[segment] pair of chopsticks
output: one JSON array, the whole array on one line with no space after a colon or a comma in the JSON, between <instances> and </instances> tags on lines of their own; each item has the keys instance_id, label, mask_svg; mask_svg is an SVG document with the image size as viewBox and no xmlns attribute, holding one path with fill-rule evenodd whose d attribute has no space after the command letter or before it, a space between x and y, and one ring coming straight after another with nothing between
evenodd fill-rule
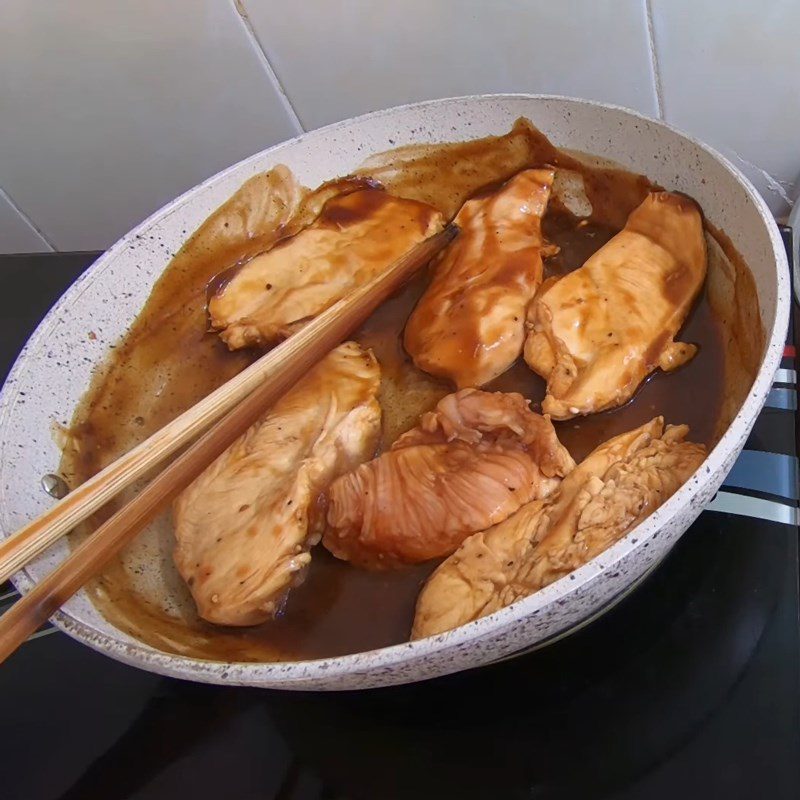
<instances>
[{"instance_id":1,"label":"pair of chopsticks","mask_svg":"<svg viewBox=\"0 0 800 800\"><path fill-rule=\"evenodd\" d=\"M263 412L313 366L357 328L379 304L383 302L457 235L459 229L452 225L420 243L380 275L330 307L302 329L135 448L78 487L48 511L0 543L0 583L162 461L206 431L197 441L163 470L139 494L105 522L42 581L0 617L0 662L4 661L16 648L118 553L169 502L255 422Z\"/></svg>"}]
</instances>

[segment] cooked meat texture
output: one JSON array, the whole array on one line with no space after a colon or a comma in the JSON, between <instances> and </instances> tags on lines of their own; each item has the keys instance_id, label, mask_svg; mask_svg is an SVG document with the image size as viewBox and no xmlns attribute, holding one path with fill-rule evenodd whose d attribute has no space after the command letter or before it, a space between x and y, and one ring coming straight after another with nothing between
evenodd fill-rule
<instances>
[{"instance_id":1,"label":"cooked meat texture","mask_svg":"<svg viewBox=\"0 0 800 800\"><path fill-rule=\"evenodd\" d=\"M531 368L547 380L547 394L541 408L555 419L565 419L619 406L628 401L646 376L657 368L672 370L694 357L696 346L673 341L701 287L706 274L706 248L700 211L692 199L661 191L650 195L630 215L625 228L575 271L543 287L529 308L524 356Z\"/></svg>"},{"instance_id":2,"label":"cooked meat texture","mask_svg":"<svg viewBox=\"0 0 800 800\"><path fill-rule=\"evenodd\" d=\"M419 426L400 437L389 451L335 481L329 489L328 525L322 542L335 556L369 568L388 568L450 555L469 534L502 521L524 504L552 493L575 464L564 447L559 443L550 420L530 411L527 401L517 393L489 393L469 388L441 399L435 410L422 416Z\"/></svg>"},{"instance_id":3,"label":"cooked meat texture","mask_svg":"<svg viewBox=\"0 0 800 800\"><path fill-rule=\"evenodd\" d=\"M591 560L622 537L669 498L701 464L706 454L704 446L684 441L689 429L685 426L664 426L660 416L639 428L620 435L599 446L561 482L559 491L546 500L531 502L503 522L468 538L429 578L418 599L412 637L416 639L441 633L492 613L530 595Z\"/></svg>"},{"instance_id":4,"label":"cooked meat texture","mask_svg":"<svg viewBox=\"0 0 800 800\"><path fill-rule=\"evenodd\" d=\"M542 280L542 246L541 219L546 209L554 176L553 169L530 169L519 173L498 190L466 202L454 220L462 232L438 259L432 281L408 320L404 336L405 347L419 368L431 374L453 380L459 388L482 386L507 370L521 354L524 341L525 312Z\"/></svg>"},{"instance_id":5,"label":"cooked meat texture","mask_svg":"<svg viewBox=\"0 0 800 800\"><path fill-rule=\"evenodd\" d=\"M179 496L174 505L174 522L177 545L174 554L175 563L193 595L201 618L223 625L251 625L267 620L277 611L291 586L299 581L311 558L309 547L319 541L325 519L319 496L334 478L347 472L374 454L380 430L380 408L376 398L380 380L380 368L372 353L349 341L334 350L286 394L272 409L214 462Z\"/></svg>"},{"instance_id":6,"label":"cooked meat texture","mask_svg":"<svg viewBox=\"0 0 800 800\"><path fill-rule=\"evenodd\" d=\"M300 326L329 307L353 289L373 279L415 245L442 227L444 218L436 209L423 203L397 198L379 189L369 188L334 197L326 202L318 218L308 227L246 263L208 302L210 322L230 349L272 344L290 335Z\"/></svg>"}]
</instances>

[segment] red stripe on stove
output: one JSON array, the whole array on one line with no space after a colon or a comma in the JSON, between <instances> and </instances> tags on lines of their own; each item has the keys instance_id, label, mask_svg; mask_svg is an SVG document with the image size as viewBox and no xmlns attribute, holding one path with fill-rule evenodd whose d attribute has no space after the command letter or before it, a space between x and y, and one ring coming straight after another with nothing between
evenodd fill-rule
<instances>
[{"instance_id":1,"label":"red stripe on stove","mask_svg":"<svg viewBox=\"0 0 800 800\"><path fill-rule=\"evenodd\" d=\"M784 348L783 355L785 357L792 358L796 358L796 350L794 345L790 344L786 344Z\"/></svg>"}]
</instances>

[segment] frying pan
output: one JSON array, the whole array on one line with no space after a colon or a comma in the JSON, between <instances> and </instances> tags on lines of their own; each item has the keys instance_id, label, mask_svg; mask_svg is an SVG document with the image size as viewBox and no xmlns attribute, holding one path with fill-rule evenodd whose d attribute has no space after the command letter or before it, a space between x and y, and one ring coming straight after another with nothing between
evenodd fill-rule
<instances>
[{"instance_id":1,"label":"frying pan","mask_svg":"<svg viewBox=\"0 0 800 800\"><path fill-rule=\"evenodd\" d=\"M530 597L492 615L436 637L349 656L290 663L223 663L170 654L145 644L105 620L84 591L70 600L54 617L53 623L80 641L123 662L166 675L199 681L292 689L352 689L411 682L490 663L544 644L601 612L663 558L715 494L738 455L765 400L781 358L788 320L790 292L785 252L769 209L746 178L727 160L707 146L670 127L621 108L556 96L482 95L432 101L385 110L332 125L265 150L216 175L161 209L114 245L61 298L35 332L18 359L0 395L0 535L7 536L53 502L40 488L40 477L57 469L61 453L52 435L53 421L67 424L96 367L129 326L173 254L206 217L234 193L245 180L282 162L308 187L354 170L368 155L410 143L464 140L507 132L518 117L527 117L559 146L609 159L671 190L685 192L699 201L709 222L726 232L752 272L757 297L732 295L732 302L759 309L765 344L758 369L749 376L729 425L698 472L663 506L599 557ZM63 541L13 577L15 585L24 593L65 557L69 546Z\"/></svg>"}]
</instances>

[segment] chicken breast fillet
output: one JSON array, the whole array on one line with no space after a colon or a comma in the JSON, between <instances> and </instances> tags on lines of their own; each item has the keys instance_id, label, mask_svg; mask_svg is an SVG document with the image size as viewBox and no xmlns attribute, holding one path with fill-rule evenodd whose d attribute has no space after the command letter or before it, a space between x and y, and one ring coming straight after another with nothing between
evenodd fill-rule
<instances>
[{"instance_id":1,"label":"chicken breast fillet","mask_svg":"<svg viewBox=\"0 0 800 800\"><path fill-rule=\"evenodd\" d=\"M547 394L541 408L555 419L565 419L619 406L628 401L646 376L658 367L669 372L694 357L696 346L673 341L700 290L706 274L707 261L702 219L697 205L685 196L664 192L650 194L630 216L624 229L575 271L542 288L529 308L524 356L531 368L547 380Z\"/></svg>"},{"instance_id":2,"label":"chicken breast fillet","mask_svg":"<svg viewBox=\"0 0 800 800\"><path fill-rule=\"evenodd\" d=\"M505 519L525 503L551 494L575 463L558 440L550 420L532 412L521 394L490 393L468 389L444 397L434 411L423 415L419 426L400 437L389 451L333 482L329 490L328 526L322 542L335 556L369 568L388 568L407 563L416 563L451 554L468 535Z\"/></svg>"},{"instance_id":3,"label":"chicken breast fillet","mask_svg":"<svg viewBox=\"0 0 800 800\"><path fill-rule=\"evenodd\" d=\"M546 500L531 502L503 522L466 539L459 549L439 566L426 583L418 599L411 638L417 639L441 633L492 613L522 599L573 571L604 551L659 507L692 475L707 456L704 446L684 441L689 429L685 426L664 426L660 417L634 430L620 435L599 446L561 482L558 492Z\"/></svg>"},{"instance_id":4,"label":"chicken breast fillet","mask_svg":"<svg viewBox=\"0 0 800 800\"><path fill-rule=\"evenodd\" d=\"M441 229L444 221L442 214L429 205L395 197L378 188L367 188L334 197L326 202L317 219L308 227L245 264L208 302L210 322L230 349L272 344L288 336L301 325L328 308L354 288L372 280L416 244Z\"/></svg>"},{"instance_id":5,"label":"chicken breast fillet","mask_svg":"<svg viewBox=\"0 0 800 800\"><path fill-rule=\"evenodd\" d=\"M405 328L404 345L417 366L428 373L453 380L459 388L482 386L508 369L523 351L525 311L542 280L542 246L541 219L546 209L554 176L553 169L530 169L519 173L498 190L466 202L454 219L462 233L437 260L433 280L411 315Z\"/></svg>"},{"instance_id":6,"label":"chicken breast fillet","mask_svg":"<svg viewBox=\"0 0 800 800\"><path fill-rule=\"evenodd\" d=\"M324 508L318 500L333 479L349 471L374 454L380 430L380 407L376 398L380 380L380 367L371 352L350 341L335 349L287 393L272 409L218 458L178 497L174 505L175 548L174 561L196 600L199 615L210 622L227 625L252 625L270 618L311 558L308 548L319 540L324 522Z\"/></svg>"}]
</instances>

